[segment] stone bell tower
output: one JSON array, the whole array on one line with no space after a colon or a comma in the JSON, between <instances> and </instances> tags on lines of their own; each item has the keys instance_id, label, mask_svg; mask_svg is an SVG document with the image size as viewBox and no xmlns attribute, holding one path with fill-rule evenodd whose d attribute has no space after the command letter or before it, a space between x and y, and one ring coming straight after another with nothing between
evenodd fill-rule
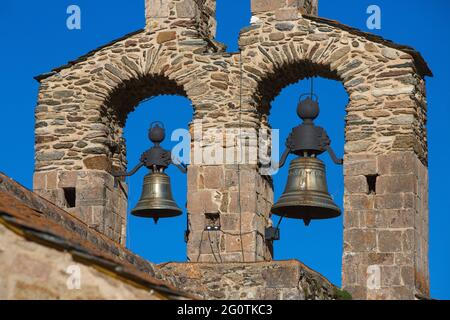
<instances>
[{"instance_id":1,"label":"stone bell tower","mask_svg":"<svg viewBox=\"0 0 450 320\"><path fill-rule=\"evenodd\" d=\"M344 158L344 229L342 269L342 286L357 299L411 299L429 295L428 249L428 160L425 76L433 76L421 54L409 46L399 45L334 21L317 17L317 0L251 0L253 18L251 25L240 31L240 53L227 53L215 39L215 0L146 0L146 27L35 79L41 83L36 111L36 127L34 188L36 192L70 212L84 222L118 243L124 243L127 209L127 186L124 180L115 185L112 170L125 170L127 166L126 149L122 134L127 116L143 99L162 94L174 94L189 98L195 111L190 125L192 154L187 176L188 197L187 206L188 226L187 251L190 262L243 263L273 260L272 241L265 232L271 225L271 208L274 202L272 178L261 170L269 152L258 152L268 143L263 137L271 132L269 117L272 101L287 85L315 76L340 81L348 93ZM241 160L233 162L205 160L204 154L220 155L228 146L242 146ZM288 283L297 289L298 278ZM252 146L256 146L257 152L250 152Z\"/></svg>"}]
</instances>

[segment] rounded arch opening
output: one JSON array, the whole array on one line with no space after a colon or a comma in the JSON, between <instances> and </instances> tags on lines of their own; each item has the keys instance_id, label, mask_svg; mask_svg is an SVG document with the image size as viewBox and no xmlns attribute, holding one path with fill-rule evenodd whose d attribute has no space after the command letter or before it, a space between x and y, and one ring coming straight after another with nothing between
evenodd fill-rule
<instances>
[{"instance_id":1,"label":"rounded arch opening","mask_svg":"<svg viewBox=\"0 0 450 320\"><path fill-rule=\"evenodd\" d=\"M158 75L125 81L110 96L107 102L106 113L112 118L110 123L114 125L114 140L120 141L122 152L116 153L113 157L114 163L117 167L130 170L138 163L142 153L149 149L153 144L148 138L148 130L151 123L155 121L163 121L166 131L166 137L161 146L170 151L179 141L171 141L172 131L179 129L187 130L193 116L192 102L187 98L184 89L174 81ZM142 168L133 176L126 178L128 189L128 201L126 231L126 247L150 261L157 263L172 261L186 261L186 245L183 237L186 225L187 176L172 165L166 171L171 180L173 198L184 213L180 216L168 219L160 219L156 225L152 219L131 216L130 212L136 205L141 195L144 177L148 173L148 169Z\"/></svg>"},{"instance_id":2,"label":"rounded arch opening","mask_svg":"<svg viewBox=\"0 0 450 320\"><path fill-rule=\"evenodd\" d=\"M314 122L326 130L332 142L331 146L339 158L343 158L345 139L345 127L346 107L349 101L347 92L341 82L337 81L337 76L323 69L319 72L316 66L310 66L306 69L302 69L300 64L290 73L279 73L284 76L280 78L271 86L266 86L270 81L264 84L265 100L267 104L266 114L270 128L279 130L280 153L284 151L284 143L292 129L302 123L296 114L298 99L302 93L310 93L311 87L309 79L303 79L307 77L320 76L314 78L314 92L319 96L320 114ZM342 213L339 218L324 220L313 220L308 228L304 225L303 220L283 219L280 226L282 238L274 243L274 260L297 259L319 272L338 286L341 282L341 271L343 243L343 204L344 188L343 167L335 164L327 152L318 157L325 163L328 189L334 201L341 209ZM290 155L284 167L279 170L277 174L273 176L274 194L274 201L278 200L284 190L287 180L289 163L297 156ZM272 218L275 225L279 222L279 217L273 215ZM295 70L301 70L295 79ZM278 78L274 75L272 81Z\"/></svg>"}]
</instances>

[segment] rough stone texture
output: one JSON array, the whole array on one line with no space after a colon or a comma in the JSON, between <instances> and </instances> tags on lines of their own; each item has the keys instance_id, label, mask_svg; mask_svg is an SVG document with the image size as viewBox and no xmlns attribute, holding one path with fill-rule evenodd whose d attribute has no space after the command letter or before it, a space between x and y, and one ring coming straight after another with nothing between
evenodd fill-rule
<instances>
[{"instance_id":1,"label":"rough stone texture","mask_svg":"<svg viewBox=\"0 0 450 320\"><path fill-rule=\"evenodd\" d=\"M257 15L264 12L271 12L275 11L276 17L283 17L287 14L290 19L295 12L299 13L313 14L317 15L318 9L318 0L251 0L252 13Z\"/></svg>"},{"instance_id":2,"label":"rough stone texture","mask_svg":"<svg viewBox=\"0 0 450 320\"><path fill-rule=\"evenodd\" d=\"M211 264L185 263L181 264L173 263L165 264L160 267L162 272L167 271L177 275L176 282L181 289L208 299L243 300L328 300L339 299L338 289L322 276L295 260L287 261L248 263L233 263Z\"/></svg>"},{"instance_id":3,"label":"rough stone texture","mask_svg":"<svg viewBox=\"0 0 450 320\"><path fill-rule=\"evenodd\" d=\"M166 298L156 292L147 290L113 277L97 268L75 261L70 253L57 250L29 241L9 230L0 223L0 300L58 300L62 299L103 300L158 300ZM74 267L79 268L80 280L80 288L68 287L68 283L72 286L71 273Z\"/></svg>"},{"instance_id":4,"label":"rough stone texture","mask_svg":"<svg viewBox=\"0 0 450 320\"><path fill-rule=\"evenodd\" d=\"M343 288L350 292L356 297L362 299L414 299L419 296L429 296L428 243L428 178L427 169L417 157L416 153L412 152L394 152L384 155L347 155L345 161L345 179L346 183L344 203L346 213L344 224ZM373 268L379 269L379 283L374 286L367 286ZM374 192L369 192L366 177L377 175Z\"/></svg>"},{"instance_id":5,"label":"rough stone texture","mask_svg":"<svg viewBox=\"0 0 450 320\"><path fill-rule=\"evenodd\" d=\"M288 85L309 77L318 76L342 82L349 95L346 120L345 166L346 173L344 270L342 283L358 298L412 298L417 290L426 294L428 289L427 252L427 152L425 76L433 75L420 54L413 49L314 15L314 1L252 1L253 11L257 17L256 22L241 31L239 43L243 54L224 53L224 46L213 39L214 1L163 1L160 7L147 3L147 28L111 43L39 78L41 84L36 112L36 152L35 189L40 194L64 207L64 192L59 182L64 172L78 173L71 186L83 197L86 193L102 194L103 199L83 199L71 210L89 224L87 214L97 211L104 215L100 229L118 242L124 239L126 205L117 208L115 201L126 200L126 189L114 190L108 168L126 168L126 151L122 130L128 114L145 98L161 94L175 94L190 98L194 109L193 124L201 119L206 139L193 139L192 146L205 150L218 138L207 130L246 128L271 132L268 118L272 100ZM189 242L188 253L190 261L217 262L247 262L271 259L271 245L264 240L264 229L271 224L269 211L274 198L271 181L259 173L258 166L268 156L260 154L256 163L232 166L194 162L189 168L188 181ZM384 282L387 289L374 294L367 292L365 268L369 254L389 254L386 261L395 261L385 268L397 281ZM406 163L418 173L381 173L381 156L388 163L396 155L410 159ZM383 225L382 215L391 216L396 213L404 216L402 230L393 230ZM205 232L204 227L212 223L211 216L219 217L219 223L227 228L218 233ZM363 182L365 176L378 174L377 190L371 191ZM380 234L402 238L402 246L388 248L389 238L379 239ZM310 8L296 19L291 8ZM78 181L86 181L85 191L78 191ZM240 202L238 195L236 181L241 181ZM169 6L169 15L167 19L165 5ZM413 211L416 219L407 218ZM398 274L406 276L398 282ZM242 65L242 91L240 86Z\"/></svg>"},{"instance_id":6,"label":"rough stone texture","mask_svg":"<svg viewBox=\"0 0 450 320\"><path fill-rule=\"evenodd\" d=\"M147 29L152 30L164 29L168 27L171 28L175 26L194 27L206 38L211 38L215 36L217 23L215 18L216 4L216 0L145 0L146 10L146 23Z\"/></svg>"},{"instance_id":7,"label":"rough stone texture","mask_svg":"<svg viewBox=\"0 0 450 320\"><path fill-rule=\"evenodd\" d=\"M173 299L196 298L192 295L179 291L174 285L174 276L167 272L162 273L155 265L131 252L60 208L18 184L8 177L0 174L0 259L2 266L0 270L0 288L5 290L2 297L26 299L46 298L50 299L65 298L78 298L87 299L95 297L99 298L136 299L140 298L151 299L155 294L158 298ZM59 274L61 265L54 263L60 261L68 262L66 266L74 265L81 270L82 291L70 293L62 280L64 276L68 280L69 276L66 272ZM121 283L127 284L123 289L125 294L111 292L112 285L122 289ZM41 275L48 274L48 281L44 282ZM139 294L144 288L149 295ZM103 284L110 279L111 286ZM132 287L139 289L135 292ZM95 270L102 272L96 274Z\"/></svg>"},{"instance_id":8,"label":"rough stone texture","mask_svg":"<svg viewBox=\"0 0 450 320\"><path fill-rule=\"evenodd\" d=\"M105 165L106 157L102 156L100 157L90 157L83 160L84 166L88 169L94 169L91 171L64 171L36 172L34 176L34 191L44 197L50 199L58 206L72 212L90 227L104 234L118 243L124 244L126 240L127 186L121 182L118 188L114 186L114 178L106 172L110 170L110 165ZM67 192L73 192L75 196L75 201L74 205L69 203L70 199Z\"/></svg>"}]
</instances>

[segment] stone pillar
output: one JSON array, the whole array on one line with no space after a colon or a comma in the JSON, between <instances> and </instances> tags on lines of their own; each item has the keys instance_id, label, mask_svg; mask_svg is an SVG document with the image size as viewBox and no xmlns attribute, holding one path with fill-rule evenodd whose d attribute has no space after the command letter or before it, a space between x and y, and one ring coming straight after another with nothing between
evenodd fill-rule
<instances>
[{"instance_id":1,"label":"stone pillar","mask_svg":"<svg viewBox=\"0 0 450 320\"><path fill-rule=\"evenodd\" d=\"M126 183L121 183L117 186L114 185L114 178L108 173L104 171L71 171L56 170L52 171L37 171L34 175L34 184L33 188L36 193L49 200L58 206L64 209L84 222L90 227L100 232L116 242L125 245L126 236L127 188Z\"/></svg>"},{"instance_id":2,"label":"stone pillar","mask_svg":"<svg viewBox=\"0 0 450 320\"><path fill-rule=\"evenodd\" d=\"M428 247L428 170L414 152L405 151L379 155L348 155L345 159L345 198L343 276L343 288L351 293L355 299L415 299L416 295L429 296Z\"/></svg>"},{"instance_id":3,"label":"stone pillar","mask_svg":"<svg viewBox=\"0 0 450 320\"><path fill-rule=\"evenodd\" d=\"M256 154L257 150L248 147L256 142L251 137L258 138L254 129L240 130L236 128L225 128L217 124L215 120L205 115L202 119L205 124L202 137L198 137L197 130L192 128L194 133L194 142L191 148L191 164L188 169L188 236L187 240L189 262L245 262L268 261L272 260L272 242L265 240L265 228L271 225L270 210L273 203L273 190L270 178L262 175L256 161L251 158L251 154ZM215 153L225 150L223 160L213 164L209 164L206 158L213 143L218 143ZM242 148L234 149L240 136L250 137ZM225 153L230 154L230 149L233 158L230 162ZM202 152L202 161L199 161L199 152ZM235 153L243 154L242 159ZM222 141L221 136L227 137Z\"/></svg>"},{"instance_id":4,"label":"stone pillar","mask_svg":"<svg viewBox=\"0 0 450 320\"><path fill-rule=\"evenodd\" d=\"M216 20L215 16L216 8L216 0L146 0L146 23L147 29L153 30L156 29L169 28L178 26L191 27L202 34L206 37L214 38L216 31Z\"/></svg>"},{"instance_id":5,"label":"stone pillar","mask_svg":"<svg viewBox=\"0 0 450 320\"><path fill-rule=\"evenodd\" d=\"M188 257L191 262L241 262L270 261L272 256L272 243L265 243L265 229L268 224L271 202L273 197L270 183L259 174L257 168L250 166L242 166L239 172L235 166L220 165L216 166L198 166L190 165L188 175L188 212L189 220ZM208 231L207 227L219 226L219 231ZM241 187L239 191L239 179Z\"/></svg>"},{"instance_id":6,"label":"stone pillar","mask_svg":"<svg viewBox=\"0 0 450 320\"><path fill-rule=\"evenodd\" d=\"M251 10L253 15L257 16L262 13L273 11L275 11L275 16L277 20L296 20L299 18L299 14L306 14L317 15L318 11L318 0L251 0Z\"/></svg>"}]
</instances>

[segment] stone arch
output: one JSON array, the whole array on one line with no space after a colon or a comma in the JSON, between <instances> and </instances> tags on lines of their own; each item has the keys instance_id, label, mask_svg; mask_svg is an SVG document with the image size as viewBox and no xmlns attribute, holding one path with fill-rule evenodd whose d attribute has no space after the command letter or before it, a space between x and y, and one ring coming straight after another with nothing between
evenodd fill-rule
<instances>
[{"instance_id":1,"label":"stone arch","mask_svg":"<svg viewBox=\"0 0 450 320\"><path fill-rule=\"evenodd\" d=\"M410 48L395 45L378 37L360 32L324 19L308 17L294 21L275 21L270 14L266 16L260 15L260 23L253 25L242 32L240 42L242 51L246 60L244 68L250 89L254 94L251 100L254 105L261 107L262 113L269 111L271 100L276 96L280 89L293 82L312 76L319 76L334 80L341 81L349 95L347 126L347 138L351 132L356 132L362 128L361 124L369 125L365 129L373 129L360 134L374 142L363 145L347 140L346 149L352 152L369 152L377 154L387 150L395 150L401 148L405 140L409 140L409 147L416 145L416 151L422 160L426 161L426 144L413 142L422 140L415 133L425 134L426 117L420 107L425 101L423 76L431 73ZM399 135L392 135L392 125L397 129Z\"/></svg>"},{"instance_id":2,"label":"stone arch","mask_svg":"<svg viewBox=\"0 0 450 320\"><path fill-rule=\"evenodd\" d=\"M126 166L126 152L121 137L127 114L143 99L160 94L174 94L184 96L192 101L195 117L202 114L195 109L200 97L208 90L205 72L200 63L194 60L194 52L206 52L209 45L194 32L189 33L183 28L174 28L169 31L141 31L127 36L94 51L62 67L55 69L50 73L37 78L41 83L38 105L36 109L36 157L35 190L40 194L72 212L88 224L116 241L124 243L125 235L127 190L114 188L113 179L109 172L113 166L123 170ZM74 203L68 203L67 197L68 192L76 194Z\"/></svg>"},{"instance_id":3,"label":"stone arch","mask_svg":"<svg viewBox=\"0 0 450 320\"><path fill-rule=\"evenodd\" d=\"M295 81L312 76L318 76L341 81L349 96L347 111L345 135L344 180L344 248L342 278L343 286L357 298L370 299L384 297L412 299L414 290L428 293L428 267L422 253L427 250L427 241L415 232L427 224L426 193L427 175L426 102L424 77L432 75L422 57L414 50L329 20L307 15L295 19L271 12L258 13L258 22L242 31L240 43L245 62L244 66L247 90L253 93L248 100L260 114L260 127L269 128L267 117L272 99L277 95L280 89ZM413 277L401 276L396 288L390 283L382 281L379 288L367 288L368 268L377 264L384 280L407 269L416 273ZM403 221L399 225L375 219L383 219L389 216ZM394 252L410 258L409 262L394 260ZM419 239L415 246L399 245L409 242L411 238ZM373 176L377 179L374 186L369 186L369 180L373 182ZM393 241L398 244L391 247L386 246ZM393 259L388 261L383 258L388 256ZM406 222L409 218L417 222ZM396 240L389 238L395 234Z\"/></svg>"}]
</instances>

